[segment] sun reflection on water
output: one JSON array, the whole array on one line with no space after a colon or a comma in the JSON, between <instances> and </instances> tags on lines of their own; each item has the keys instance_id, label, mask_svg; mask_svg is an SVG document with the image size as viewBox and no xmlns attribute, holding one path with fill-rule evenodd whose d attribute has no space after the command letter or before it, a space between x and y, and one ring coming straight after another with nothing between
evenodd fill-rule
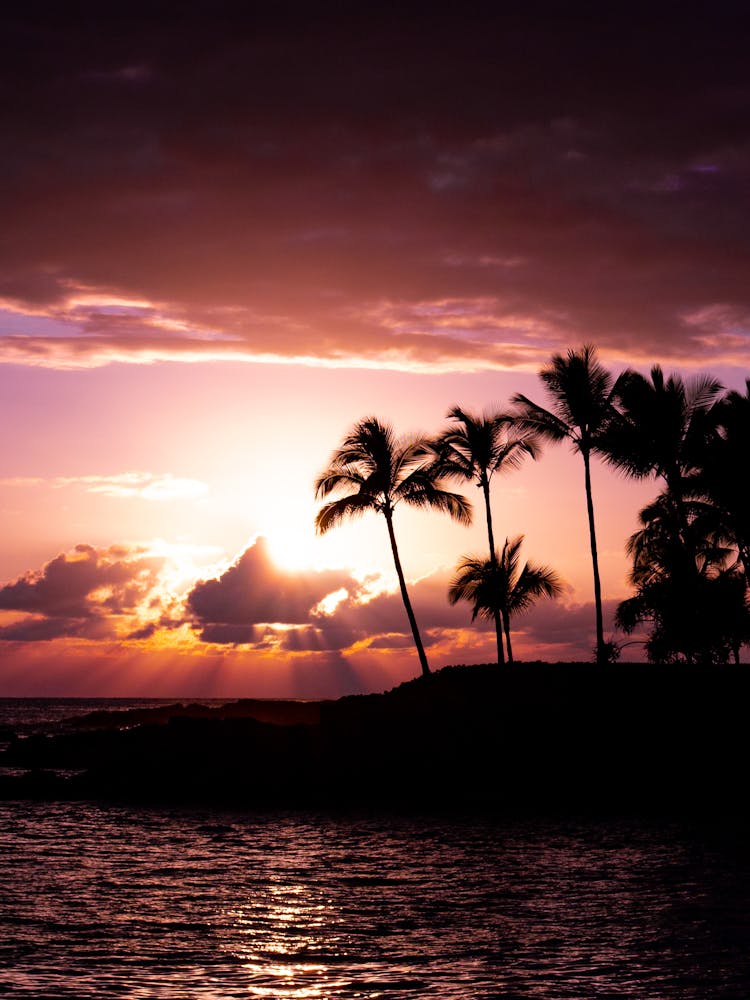
<instances>
[{"instance_id":1,"label":"sun reflection on water","mask_svg":"<svg viewBox=\"0 0 750 1000\"><path fill-rule=\"evenodd\" d=\"M269 886L254 899L223 914L233 932L223 948L235 959L240 960L242 969L248 976L247 994L251 997L271 997L283 1000L327 997L346 985L346 981L334 974L330 965L343 957L341 919L330 904L307 887L296 883L277 883Z\"/></svg>"},{"instance_id":2,"label":"sun reflection on water","mask_svg":"<svg viewBox=\"0 0 750 1000\"><path fill-rule=\"evenodd\" d=\"M15 998L81 996L96 1000L173 1000L176 996L198 1000L368 1000L436 996L443 1000L495 1000L500 997L702 1000L706 997L747 1000L750 974L749 872L744 834L730 852L672 826L626 823L466 822L390 817L358 817L209 815L65 803L0 805L0 994Z\"/></svg>"}]
</instances>

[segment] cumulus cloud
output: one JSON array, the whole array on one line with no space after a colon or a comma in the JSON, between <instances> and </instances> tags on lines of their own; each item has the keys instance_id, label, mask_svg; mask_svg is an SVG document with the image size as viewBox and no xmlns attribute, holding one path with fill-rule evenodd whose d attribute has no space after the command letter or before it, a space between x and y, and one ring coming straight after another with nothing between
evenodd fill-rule
<instances>
[{"instance_id":1,"label":"cumulus cloud","mask_svg":"<svg viewBox=\"0 0 750 1000\"><path fill-rule=\"evenodd\" d=\"M258 538L227 571L217 578L198 582L187 596L186 607L191 624L206 642L246 643L257 641L254 626L262 624L309 625L315 617L315 610L326 597L344 588L348 593L356 593L361 587L348 572L337 570L290 572L273 564L265 538Z\"/></svg>"},{"instance_id":2,"label":"cumulus cloud","mask_svg":"<svg viewBox=\"0 0 750 1000\"><path fill-rule=\"evenodd\" d=\"M273 564L264 539L259 538L222 575L193 584L183 601L166 586L170 569L168 557L145 547L116 545L101 549L82 544L0 588L0 641L24 644L61 639L78 639L101 644L164 641L168 633L191 645L190 634L205 646L241 647L284 663L285 657L318 657L321 663L375 663L381 658L408 657L414 643L399 591L377 590L378 580L360 582L343 570L289 572ZM410 584L410 594L424 643L438 664L453 662L475 662L495 656L491 622L472 622L468 604L450 605L446 599L450 573L440 570ZM543 601L513 622L514 647L518 658L589 659L593 645L593 605ZM611 625L616 602L605 602L605 621Z\"/></svg>"},{"instance_id":3,"label":"cumulus cloud","mask_svg":"<svg viewBox=\"0 0 750 1000\"><path fill-rule=\"evenodd\" d=\"M0 628L0 640L31 641L69 636L94 639L115 638L119 633L120 620L132 622L143 608L150 605L151 615L159 605L159 576L164 560L151 555L143 548L116 545L102 550L82 543L71 551L58 555L40 570L27 573L0 588L0 611L15 613L21 617Z\"/></svg>"},{"instance_id":4,"label":"cumulus cloud","mask_svg":"<svg viewBox=\"0 0 750 1000\"><path fill-rule=\"evenodd\" d=\"M203 643L239 645L282 653L343 654L356 660L368 650L376 655L402 652L406 654L413 648L413 639L399 590L378 589L378 582L370 580L366 587L341 570L289 572L273 565L263 538L257 540L220 578L198 582L186 598L187 618ZM450 606L447 595L451 572L441 569L409 584L409 592L424 644L438 655L441 662L470 662L495 657L493 625L481 619L471 622L471 607L465 603ZM594 641L594 605L560 601L541 600L529 611L512 619L512 634L517 656L523 658L590 659ZM605 623L611 627L616 601L605 602Z\"/></svg>"}]
</instances>

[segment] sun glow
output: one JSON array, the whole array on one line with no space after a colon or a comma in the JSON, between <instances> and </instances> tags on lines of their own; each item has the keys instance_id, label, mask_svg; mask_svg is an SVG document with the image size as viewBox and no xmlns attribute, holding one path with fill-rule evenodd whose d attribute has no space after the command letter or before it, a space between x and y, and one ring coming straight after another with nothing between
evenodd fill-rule
<instances>
[{"instance_id":1,"label":"sun glow","mask_svg":"<svg viewBox=\"0 0 750 1000\"><path fill-rule=\"evenodd\" d=\"M276 565L285 570L296 571L318 569L352 567L352 550L345 537L336 532L331 532L323 536L317 535L315 529L315 517L318 507L313 501L299 500L278 500L272 512L266 513L260 534L266 537L270 555Z\"/></svg>"}]
</instances>

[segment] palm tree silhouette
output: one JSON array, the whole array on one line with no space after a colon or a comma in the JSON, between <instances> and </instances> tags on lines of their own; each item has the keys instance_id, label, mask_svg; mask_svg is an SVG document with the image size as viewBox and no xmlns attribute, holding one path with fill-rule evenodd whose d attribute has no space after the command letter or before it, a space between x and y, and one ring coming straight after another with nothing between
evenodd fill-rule
<instances>
[{"instance_id":1,"label":"palm tree silhouette","mask_svg":"<svg viewBox=\"0 0 750 1000\"><path fill-rule=\"evenodd\" d=\"M344 521L374 510L384 516L401 593L423 674L428 675L430 670L409 596L397 546L393 522L394 508L401 503L420 508L430 508L447 513L457 521L467 524L471 522L471 505L463 496L445 490L435 464L424 461L429 447L425 438L404 439L396 437L390 425L370 416L358 422L332 456L328 467L318 478L315 485L316 497L322 499L340 491L345 494L324 505L316 516L316 530L321 534Z\"/></svg>"},{"instance_id":2,"label":"palm tree silhouette","mask_svg":"<svg viewBox=\"0 0 750 1000\"><path fill-rule=\"evenodd\" d=\"M511 401L518 407L517 425L552 442L568 441L581 456L584 464L586 500L593 574L596 623L596 659L599 664L607 662L607 645L604 639L601 588L598 560L590 466L592 452L597 448L598 437L612 417L611 396L613 385L612 376L598 361L593 345L584 345L579 351L569 350L566 356L554 355L549 364L540 371L539 375L552 401L552 409L548 410L517 393Z\"/></svg>"},{"instance_id":3,"label":"palm tree silhouette","mask_svg":"<svg viewBox=\"0 0 750 1000\"><path fill-rule=\"evenodd\" d=\"M634 478L644 478L652 474L663 480L677 516L679 532L686 544L690 535L685 504L693 489L701 458L705 453L705 445L712 432L709 412L724 388L718 380L706 375L687 381L674 373L666 379L660 365L651 368L650 379L635 370L628 369L617 378L612 394L618 417L609 423L605 434L601 435L598 444L607 461Z\"/></svg>"},{"instance_id":4,"label":"palm tree silhouette","mask_svg":"<svg viewBox=\"0 0 750 1000\"><path fill-rule=\"evenodd\" d=\"M490 560L494 565L497 559L494 539L490 495L490 486L493 475L518 469L527 455L536 458L538 450L533 434L513 429L513 418L498 412L476 416L455 405L446 416L453 422L433 444L440 472L450 478L474 481L483 494L490 556ZM502 609L496 606L493 612L496 633L498 664L504 663L503 632L506 626Z\"/></svg>"},{"instance_id":5,"label":"palm tree silhouette","mask_svg":"<svg viewBox=\"0 0 750 1000\"><path fill-rule=\"evenodd\" d=\"M651 631L645 646L649 660L657 662L673 661L683 657L687 663L724 661L731 650L738 661L740 645L750 638L750 618L746 604L744 576L729 564L733 551L723 543L720 515L715 508L701 500L684 499L680 511L669 491L665 490L639 513L640 527L628 540L627 551L634 561L630 579L636 590L635 595L619 604L615 618L617 626L627 633L631 633L640 625L650 625Z\"/></svg>"},{"instance_id":6,"label":"palm tree silhouette","mask_svg":"<svg viewBox=\"0 0 750 1000\"><path fill-rule=\"evenodd\" d=\"M510 630L511 618L532 606L538 598L543 596L554 597L561 592L562 586L556 573L547 567L526 562L520 570L520 551L524 536L520 535L511 540L506 539L501 553L492 560L471 556L464 557L458 567L456 576L450 586L448 595L451 605L465 599L473 604L472 622L479 615L489 620L494 619L496 609L501 609L509 663L513 663L513 657Z\"/></svg>"},{"instance_id":7,"label":"palm tree silhouette","mask_svg":"<svg viewBox=\"0 0 750 1000\"><path fill-rule=\"evenodd\" d=\"M740 475L750 454L750 380L746 380L746 390L744 394L733 389L713 406L710 415L713 432L700 456L696 488L698 493L714 505L724 518L727 533L736 546L747 584L750 585L750 511L744 477Z\"/></svg>"}]
</instances>

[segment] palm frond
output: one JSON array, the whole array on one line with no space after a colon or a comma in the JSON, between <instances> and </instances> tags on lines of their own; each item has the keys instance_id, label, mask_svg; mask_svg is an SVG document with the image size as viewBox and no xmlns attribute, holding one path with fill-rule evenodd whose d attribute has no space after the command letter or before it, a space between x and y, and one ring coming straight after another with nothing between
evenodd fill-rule
<instances>
[{"instance_id":1,"label":"palm frond","mask_svg":"<svg viewBox=\"0 0 750 1000\"><path fill-rule=\"evenodd\" d=\"M547 567L527 562L519 572L520 552L523 541L523 534L512 539L506 539L501 552L495 554L495 560L473 556L464 556L458 566L456 575L452 581L448 593L449 601L453 604L465 599L473 605L473 621L478 615L490 621L498 610L509 618L530 608L539 597L556 597L562 592L562 584L556 573Z\"/></svg>"},{"instance_id":2,"label":"palm frond","mask_svg":"<svg viewBox=\"0 0 750 1000\"><path fill-rule=\"evenodd\" d=\"M554 413L535 403L522 394L515 394L510 401L517 408L514 414L514 422L521 430L556 443L574 437L571 429L563 419Z\"/></svg>"},{"instance_id":3,"label":"palm frond","mask_svg":"<svg viewBox=\"0 0 750 1000\"><path fill-rule=\"evenodd\" d=\"M451 582L448 592L448 600L453 605L462 599L472 604L472 622L479 616L488 620L494 619L495 610L499 605L497 598L497 568L492 562L484 557L472 556L464 556L458 566L456 575Z\"/></svg>"},{"instance_id":4,"label":"palm frond","mask_svg":"<svg viewBox=\"0 0 750 1000\"><path fill-rule=\"evenodd\" d=\"M613 383L612 375L598 362L595 346L588 344L577 350L569 349L566 356L554 355L549 364L540 371L539 375L553 401L554 412L569 426L594 430L600 423L603 409L611 394Z\"/></svg>"},{"instance_id":5,"label":"palm frond","mask_svg":"<svg viewBox=\"0 0 750 1000\"><path fill-rule=\"evenodd\" d=\"M507 438L498 449L491 468L493 472L499 472L514 471L520 468L526 458L537 459L541 451L537 437L532 433L524 432Z\"/></svg>"},{"instance_id":6,"label":"palm frond","mask_svg":"<svg viewBox=\"0 0 750 1000\"><path fill-rule=\"evenodd\" d=\"M317 514L315 520L316 532L321 535L346 520L358 517L371 510L377 510L376 503L371 495L359 493L353 495L337 499L323 506Z\"/></svg>"},{"instance_id":7,"label":"palm frond","mask_svg":"<svg viewBox=\"0 0 750 1000\"><path fill-rule=\"evenodd\" d=\"M523 458L528 455L535 458L537 454L537 446L532 434L514 426L514 418L497 410L486 412L479 416L472 414L458 406L453 406L448 413L448 418L453 421L434 443L433 447L440 460L440 471L445 476L462 479L475 479L480 483L497 471L510 471L519 467Z\"/></svg>"},{"instance_id":8,"label":"palm frond","mask_svg":"<svg viewBox=\"0 0 750 1000\"><path fill-rule=\"evenodd\" d=\"M392 497L394 506L398 501L417 508L429 508L446 513L459 523L470 524L472 517L472 505L464 496L444 489L439 481L435 481L427 467L422 466L412 470L394 489Z\"/></svg>"},{"instance_id":9,"label":"palm frond","mask_svg":"<svg viewBox=\"0 0 750 1000\"><path fill-rule=\"evenodd\" d=\"M697 410L705 410L716 402L724 390L723 384L711 376L705 374L697 376L686 384L686 399L690 414Z\"/></svg>"},{"instance_id":10,"label":"palm frond","mask_svg":"<svg viewBox=\"0 0 750 1000\"><path fill-rule=\"evenodd\" d=\"M361 487L365 481L362 475L355 467L349 466L336 467L331 466L328 470L319 476L315 483L315 496L319 499L324 498L339 489L354 486Z\"/></svg>"},{"instance_id":11,"label":"palm frond","mask_svg":"<svg viewBox=\"0 0 750 1000\"><path fill-rule=\"evenodd\" d=\"M509 613L515 615L527 610L535 603L536 599L543 596L551 598L557 597L562 591L562 583L555 571L547 567L526 562L511 592L509 603Z\"/></svg>"}]
</instances>

